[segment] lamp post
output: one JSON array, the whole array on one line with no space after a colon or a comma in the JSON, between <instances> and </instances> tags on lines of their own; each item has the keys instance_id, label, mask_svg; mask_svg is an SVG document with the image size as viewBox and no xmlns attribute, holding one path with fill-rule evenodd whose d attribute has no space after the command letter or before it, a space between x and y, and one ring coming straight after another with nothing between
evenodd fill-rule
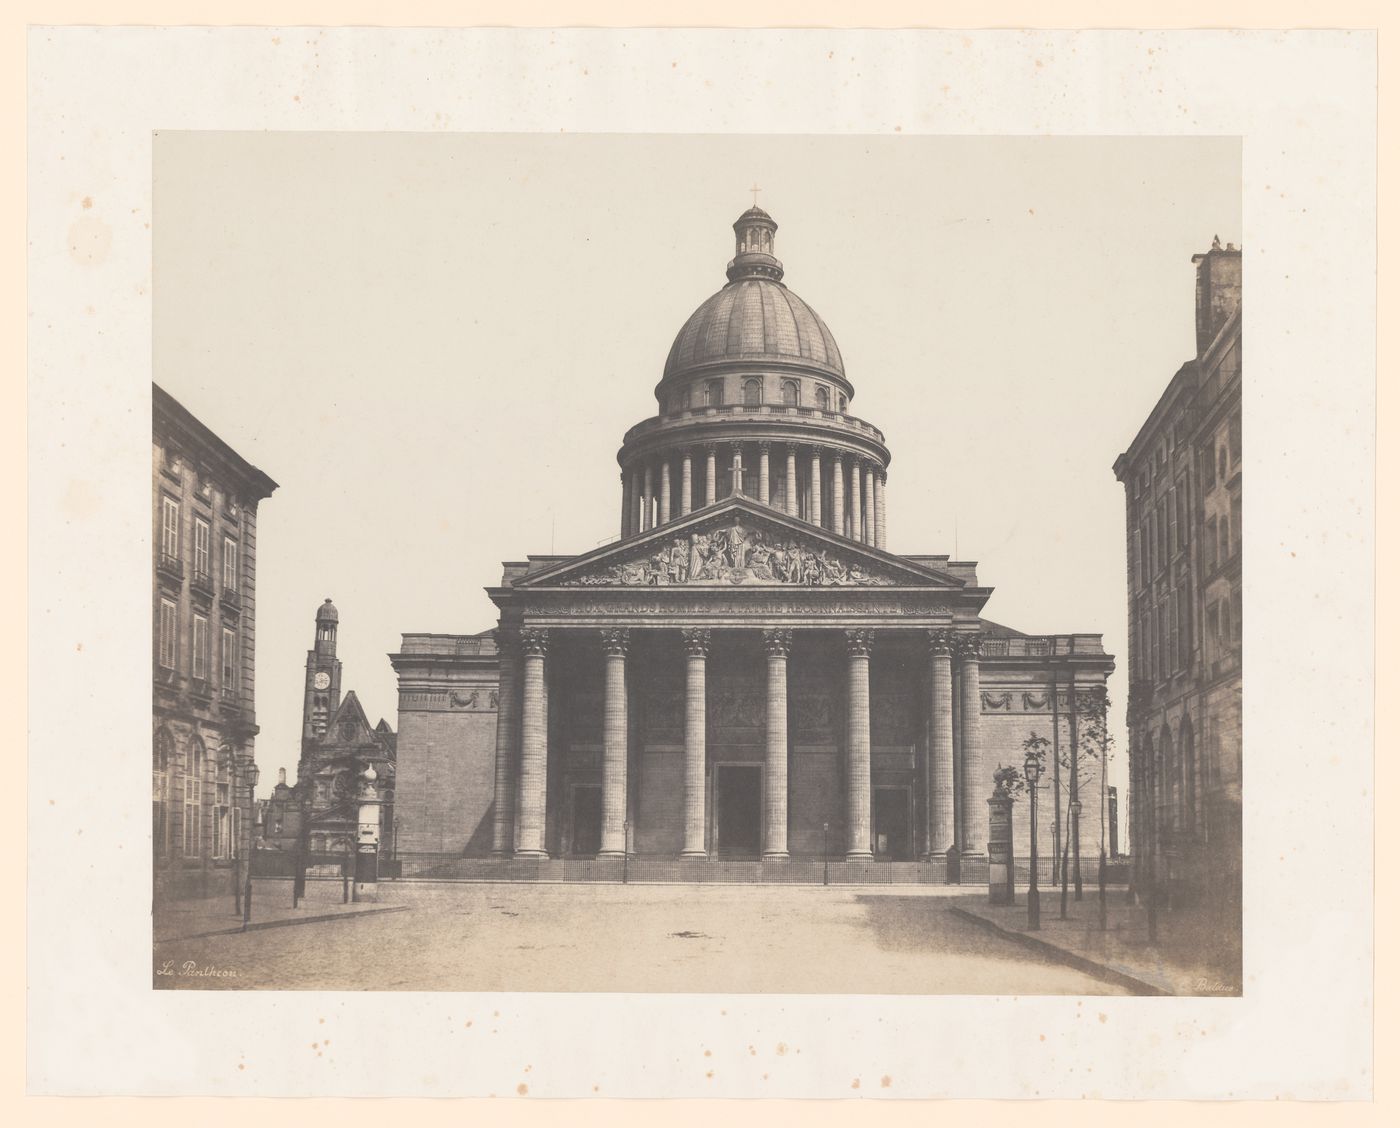
<instances>
[{"instance_id":1,"label":"lamp post","mask_svg":"<svg viewBox=\"0 0 1400 1128\"><path fill-rule=\"evenodd\" d=\"M823 833L823 885L829 885L829 870L828 837L829 823L824 821L822 825Z\"/></svg>"},{"instance_id":2,"label":"lamp post","mask_svg":"<svg viewBox=\"0 0 1400 1128\"><path fill-rule=\"evenodd\" d=\"M631 827L630 820L624 820L624 839L622 880L624 884L628 883L628 864L631 847Z\"/></svg>"},{"instance_id":3,"label":"lamp post","mask_svg":"<svg viewBox=\"0 0 1400 1128\"><path fill-rule=\"evenodd\" d=\"M398 861L398 839L401 820L399 816L395 815L393 822L393 859L396 864Z\"/></svg>"},{"instance_id":4,"label":"lamp post","mask_svg":"<svg viewBox=\"0 0 1400 1128\"><path fill-rule=\"evenodd\" d=\"M252 865L254 848L253 827L253 815L256 804L256 788L260 773L255 761L249 756L245 775L248 785L250 802L248 819L244 820L247 827L247 844L244 861L245 876L242 911L242 930L246 931L250 920L253 889Z\"/></svg>"},{"instance_id":5,"label":"lamp post","mask_svg":"<svg viewBox=\"0 0 1400 1128\"><path fill-rule=\"evenodd\" d=\"M1033 752L1028 752L1023 765L1024 776L1029 789L1030 809L1030 868L1027 894L1028 930L1036 930L1040 929L1040 902L1038 886L1038 871L1037 786L1041 771L1039 757Z\"/></svg>"}]
</instances>

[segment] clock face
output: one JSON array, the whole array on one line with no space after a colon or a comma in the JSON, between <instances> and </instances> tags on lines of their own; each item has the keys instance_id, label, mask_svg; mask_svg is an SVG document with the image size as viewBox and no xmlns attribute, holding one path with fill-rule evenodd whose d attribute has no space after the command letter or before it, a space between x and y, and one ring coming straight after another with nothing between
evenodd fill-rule
<instances>
[{"instance_id":1,"label":"clock face","mask_svg":"<svg viewBox=\"0 0 1400 1128\"><path fill-rule=\"evenodd\" d=\"M329 687L331 679L329 674L325 671L318 671L314 677L314 687L319 690L323 690Z\"/></svg>"}]
</instances>

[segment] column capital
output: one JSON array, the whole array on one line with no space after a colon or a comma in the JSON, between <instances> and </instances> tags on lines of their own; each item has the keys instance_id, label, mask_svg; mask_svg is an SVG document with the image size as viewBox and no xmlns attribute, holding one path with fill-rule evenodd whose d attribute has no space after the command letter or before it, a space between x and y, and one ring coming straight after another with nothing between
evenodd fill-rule
<instances>
[{"instance_id":1,"label":"column capital","mask_svg":"<svg viewBox=\"0 0 1400 1128\"><path fill-rule=\"evenodd\" d=\"M765 650L769 657L776 657L787 658L790 652L793 632L789 629L765 629L763 635Z\"/></svg>"},{"instance_id":2,"label":"column capital","mask_svg":"<svg viewBox=\"0 0 1400 1128\"><path fill-rule=\"evenodd\" d=\"M958 656L963 662L978 661L982 655L982 640L980 631L972 631L970 632L957 632L957 640Z\"/></svg>"},{"instance_id":3,"label":"column capital","mask_svg":"<svg viewBox=\"0 0 1400 1128\"><path fill-rule=\"evenodd\" d=\"M531 656L543 656L547 653L549 642L549 632L547 628L526 628L520 631L520 645L525 654Z\"/></svg>"},{"instance_id":4,"label":"column capital","mask_svg":"<svg viewBox=\"0 0 1400 1128\"><path fill-rule=\"evenodd\" d=\"M711 440L701 444L704 450L707 455L713 455L716 450L718 445L717 441Z\"/></svg>"},{"instance_id":5,"label":"column capital","mask_svg":"<svg viewBox=\"0 0 1400 1128\"><path fill-rule=\"evenodd\" d=\"M799 447L804 444L790 441L784 443L787 455L795 457L799 450Z\"/></svg>"},{"instance_id":6,"label":"column capital","mask_svg":"<svg viewBox=\"0 0 1400 1128\"><path fill-rule=\"evenodd\" d=\"M870 629L848 629L844 632L848 657L869 657L874 645L875 632Z\"/></svg>"},{"instance_id":7,"label":"column capital","mask_svg":"<svg viewBox=\"0 0 1400 1128\"><path fill-rule=\"evenodd\" d=\"M711 630L707 628L682 628L683 644L688 656L695 657L707 657L711 640Z\"/></svg>"},{"instance_id":8,"label":"column capital","mask_svg":"<svg viewBox=\"0 0 1400 1128\"><path fill-rule=\"evenodd\" d=\"M743 445L743 441L736 439L734 440L729 440L729 445L733 453L738 454L742 454Z\"/></svg>"},{"instance_id":9,"label":"column capital","mask_svg":"<svg viewBox=\"0 0 1400 1128\"><path fill-rule=\"evenodd\" d=\"M604 653L610 655L625 656L628 650L629 642L629 630L625 628L601 628L599 632Z\"/></svg>"},{"instance_id":10,"label":"column capital","mask_svg":"<svg viewBox=\"0 0 1400 1128\"><path fill-rule=\"evenodd\" d=\"M927 631L927 641L930 654L935 657L944 657L951 658L954 652L958 647L958 642L953 631L946 629L932 629Z\"/></svg>"},{"instance_id":11,"label":"column capital","mask_svg":"<svg viewBox=\"0 0 1400 1128\"><path fill-rule=\"evenodd\" d=\"M757 445L761 453L765 454L769 453L771 446L771 440L765 440L759 440Z\"/></svg>"}]
</instances>

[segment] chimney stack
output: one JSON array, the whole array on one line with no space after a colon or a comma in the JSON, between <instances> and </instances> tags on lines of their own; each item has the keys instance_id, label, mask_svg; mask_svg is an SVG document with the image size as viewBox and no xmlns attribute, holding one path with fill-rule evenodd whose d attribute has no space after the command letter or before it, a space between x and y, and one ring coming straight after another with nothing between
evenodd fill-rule
<instances>
[{"instance_id":1,"label":"chimney stack","mask_svg":"<svg viewBox=\"0 0 1400 1128\"><path fill-rule=\"evenodd\" d=\"M278 769L278 787L286 787L286 770L284 767Z\"/></svg>"},{"instance_id":2,"label":"chimney stack","mask_svg":"<svg viewBox=\"0 0 1400 1128\"><path fill-rule=\"evenodd\" d=\"M1196 337L1198 358L1204 355L1223 326L1240 307L1242 275L1242 251L1232 242L1222 247L1217 235L1208 253L1194 255L1192 261L1197 267L1196 298Z\"/></svg>"}]
</instances>

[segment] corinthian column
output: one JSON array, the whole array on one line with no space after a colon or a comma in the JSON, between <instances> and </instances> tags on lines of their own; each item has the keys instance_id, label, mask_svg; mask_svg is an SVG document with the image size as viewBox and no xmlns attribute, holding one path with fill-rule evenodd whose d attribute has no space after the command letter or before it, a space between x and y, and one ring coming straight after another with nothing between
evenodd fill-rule
<instances>
[{"instance_id":1,"label":"corinthian column","mask_svg":"<svg viewBox=\"0 0 1400 1128\"><path fill-rule=\"evenodd\" d=\"M883 550L886 546L885 484L887 476L885 470L880 470L875 474L874 494L875 516L875 546Z\"/></svg>"},{"instance_id":2,"label":"corinthian column","mask_svg":"<svg viewBox=\"0 0 1400 1128\"><path fill-rule=\"evenodd\" d=\"M670 522L671 510L671 468L670 457L667 455L662 458L660 476L659 523L664 524Z\"/></svg>"},{"instance_id":3,"label":"corinthian column","mask_svg":"<svg viewBox=\"0 0 1400 1128\"><path fill-rule=\"evenodd\" d=\"M766 750L764 770L764 815L762 855L766 860L787 858L788 793L787 770L788 743L787 720L787 664L792 638L791 630L764 630L764 641L767 657L767 697Z\"/></svg>"},{"instance_id":4,"label":"corinthian column","mask_svg":"<svg viewBox=\"0 0 1400 1128\"><path fill-rule=\"evenodd\" d=\"M847 750L848 777L847 784L847 820L848 839L846 855L848 860L867 860L873 857L871 846L871 773L869 675L869 657L873 642L873 630L845 630L848 664Z\"/></svg>"},{"instance_id":5,"label":"corinthian column","mask_svg":"<svg viewBox=\"0 0 1400 1128\"><path fill-rule=\"evenodd\" d=\"M742 444L734 441L731 445L732 452L731 463L731 496L741 495L744 493L743 486L743 463Z\"/></svg>"},{"instance_id":6,"label":"corinthian column","mask_svg":"<svg viewBox=\"0 0 1400 1128\"><path fill-rule=\"evenodd\" d=\"M526 629L520 633L523 656L523 691L521 737L519 832L518 856L542 858L547 856L544 846L547 764L547 721L545 701L545 657L548 646L548 631L544 629Z\"/></svg>"},{"instance_id":7,"label":"corinthian column","mask_svg":"<svg viewBox=\"0 0 1400 1128\"><path fill-rule=\"evenodd\" d=\"M629 500L628 527L628 535L640 532L642 528L639 515L639 505L642 494L642 472L639 466L632 471L632 488Z\"/></svg>"},{"instance_id":8,"label":"corinthian column","mask_svg":"<svg viewBox=\"0 0 1400 1128\"><path fill-rule=\"evenodd\" d=\"M492 855L507 855L512 851L515 801L513 771L513 755L518 739L519 705L519 641L514 631L502 626L497 633L499 672L494 783L495 797L493 812Z\"/></svg>"},{"instance_id":9,"label":"corinthian column","mask_svg":"<svg viewBox=\"0 0 1400 1128\"><path fill-rule=\"evenodd\" d=\"M653 502L654 494L654 483L653 468L651 462L647 461L644 467L643 487L642 526L643 531L651 529L654 524Z\"/></svg>"},{"instance_id":10,"label":"corinthian column","mask_svg":"<svg viewBox=\"0 0 1400 1128\"><path fill-rule=\"evenodd\" d=\"M863 535L861 505L861 461L857 458L853 458L850 467L850 490L849 497L850 519L850 539L859 542L863 540Z\"/></svg>"},{"instance_id":11,"label":"corinthian column","mask_svg":"<svg viewBox=\"0 0 1400 1128\"><path fill-rule=\"evenodd\" d=\"M964 637L960 649L962 748L962 769L959 819L962 825L961 846L964 855L982 855L985 851L988 832L987 781L982 763L980 664L980 640L976 634Z\"/></svg>"},{"instance_id":12,"label":"corinthian column","mask_svg":"<svg viewBox=\"0 0 1400 1128\"><path fill-rule=\"evenodd\" d=\"M811 486L811 509L810 518L812 523L820 527L822 523L822 472L820 447L813 445L811 453L811 464L810 468Z\"/></svg>"},{"instance_id":13,"label":"corinthian column","mask_svg":"<svg viewBox=\"0 0 1400 1128\"><path fill-rule=\"evenodd\" d=\"M928 632L931 673L930 727L930 804L929 852L932 857L943 857L954 844L956 835L953 759L953 717L951 657L955 646L951 631L933 630Z\"/></svg>"},{"instance_id":14,"label":"corinthian column","mask_svg":"<svg viewBox=\"0 0 1400 1128\"><path fill-rule=\"evenodd\" d=\"M844 455L836 455L833 464L832 491L832 528L840 537L845 535L844 521L845 517L844 490L844 476L846 472Z\"/></svg>"},{"instance_id":15,"label":"corinthian column","mask_svg":"<svg viewBox=\"0 0 1400 1128\"><path fill-rule=\"evenodd\" d=\"M760 441L759 446L760 457L759 462L759 500L766 505L770 504L770 441Z\"/></svg>"},{"instance_id":16,"label":"corinthian column","mask_svg":"<svg viewBox=\"0 0 1400 1128\"><path fill-rule=\"evenodd\" d=\"M683 452L682 458L680 512L682 516L688 515L692 509L692 495L693 491L692 476L692 454L690 448L686 448Z\"/></svg>"},{"instance_id":17,"label":"corinthian column","mask_svg":"<svg viewBox=\"0 0 1400 1128\"><path fill-rule=\"evenodd\" d=\"M626 850L625 831L627 796L627 698L625 668L629 632L625 629L603 629L601 633L604 656L603 759L602 830L599 856L621 857Z\"/></svg>"},{"instance_id":18,"label":"corinthian column","mask_svg":"<svg viewBox=\"0 0 1400 1128\"><path fill-rule=\"evenodd\" d=\"M796 445L789 443L786 447L786 467L785 500L786 512L793 517L798 515L798 505L796 459Z\"/></svg>"},{"instance_id":19,"label":"corinthian column","mask_svg":"<svg viewBox=\"0 0 1400 1128\"><path fill-rule=\"evenodd\" d=\"M876 517L874 488L874 468L867 463L864 467L864 497L863 501L865 533L864 542L873 546L876 542L875 530L876 526Z\"/></svg>"},{"instance_id":20,"label":"corinthian column","mask_svg":"<svg viewBox=\"0 0 1400 1128\"><path fill-rule=\"evenodd\" d=\"M683 629L682 633L687 654L686 667L683 799L684 833L682 857L706 858L705 842L706 738L706 668L710 637L709 629Z\"/></svg>"},{"instance_id":21,"label":"corinthian column","mask_svg":"<svg viewBox=\"0 0 1400 1128\"><path fill-rule=\"evenodd\" d=\"M705 506L710 506L714 504L716 499L716 480L715 443L705 443L706 461L705 488Z\"/></svg>"}]
</instances>

